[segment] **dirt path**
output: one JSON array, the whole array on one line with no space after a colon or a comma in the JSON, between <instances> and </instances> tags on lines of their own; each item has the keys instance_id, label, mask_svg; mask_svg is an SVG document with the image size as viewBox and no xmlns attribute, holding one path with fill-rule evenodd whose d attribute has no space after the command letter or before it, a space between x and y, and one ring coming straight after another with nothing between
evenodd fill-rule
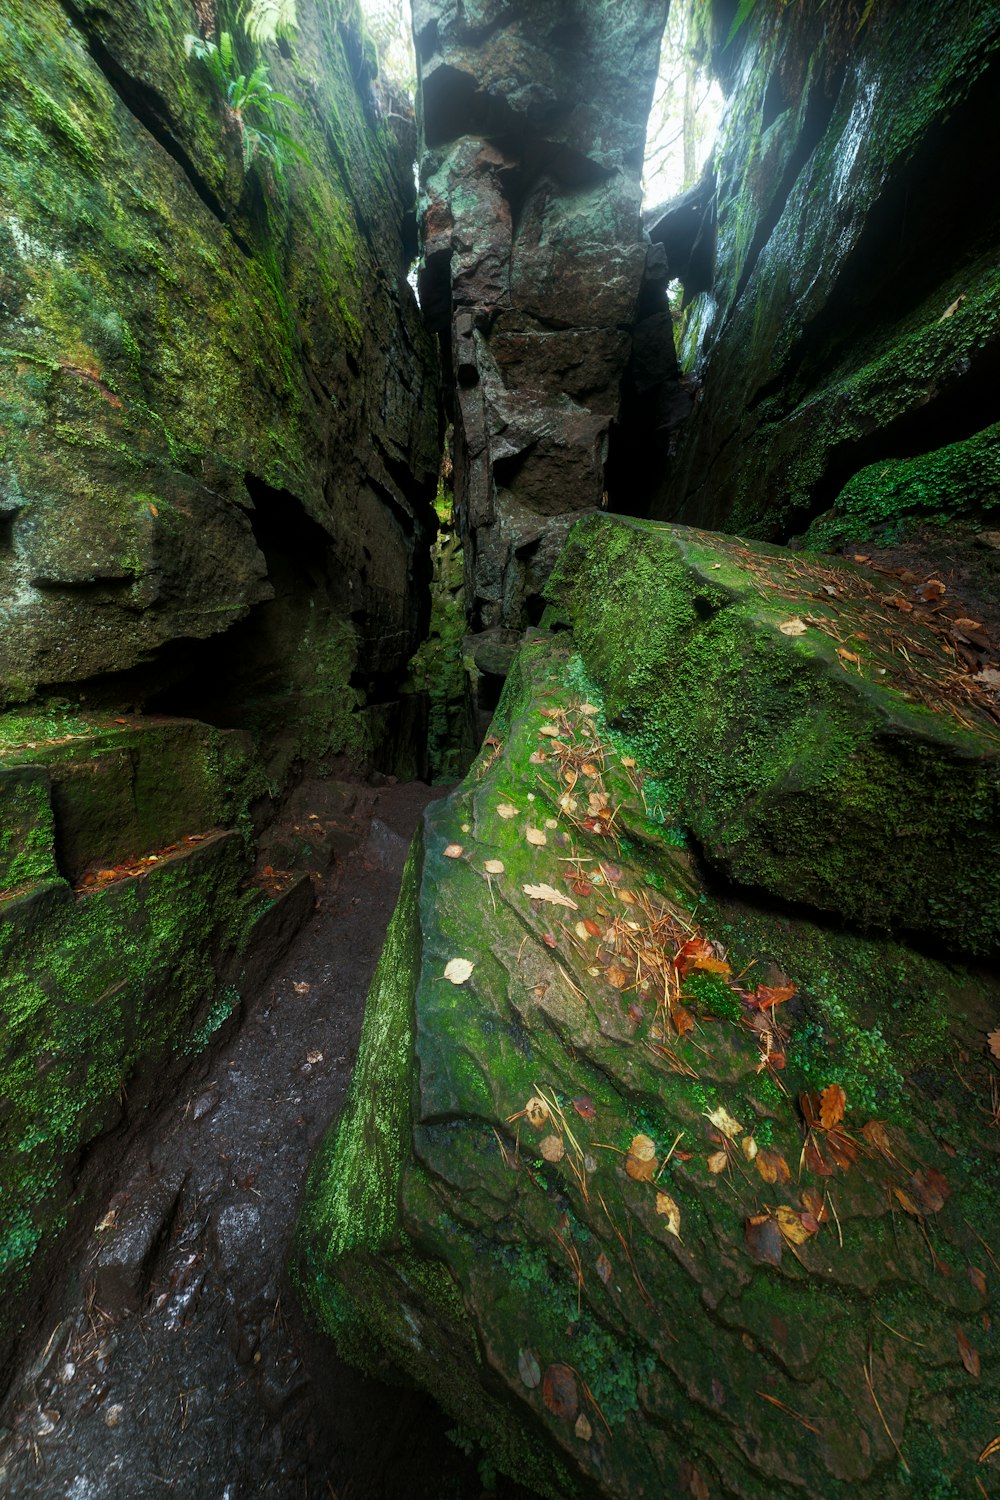
<instances>
[{"instance_id":1,"label":"dirt path","mask_svg":"<svg viewBox=\"0 0 1000 1500\"><path fill-rule=\"evenodd\" d=\"M300 796L301 829L334 829L321 847L338 856L317 882L318 908L237 1028L173 1107L135 1139L123 1159L112 1196L95 1209L95 1226L80 1264L69 1269L63 1307L52 1318L51 1335L18 1377L0 1438L0 1493L21 1500L295 1500L333 1496L343 1500L464 1500L482 1492L477 1470L445 1436L445 1420L417 1394L378 1386L343 1365L305 1327L286 1282L287 1251L305 1173L316 1143L343 1103L357 1045L364 1000L393 907L409 837L433 792L421 785L368 788L316 783Z\"/></svg>"}]
</instances>

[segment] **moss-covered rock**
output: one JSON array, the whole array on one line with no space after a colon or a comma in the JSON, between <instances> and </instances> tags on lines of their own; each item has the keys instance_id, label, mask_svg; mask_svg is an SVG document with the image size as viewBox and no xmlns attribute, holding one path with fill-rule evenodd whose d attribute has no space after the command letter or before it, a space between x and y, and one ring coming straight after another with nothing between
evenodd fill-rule
<instances>
[{"instance_id":1,"label":"moss-covered rock","mask_svg":"<svg viewBox=\"0 0 1000 1500\"><path fill-rule=\"evenodd\" d=\"M974 952L995 952L1000 942L1000 875L995 856L1000 830L1000 728L996 695L956 669L950 637L914 620L920 609L856 567L694 531L595 515L578 524L548 587L557 614L571 623L581 656L605 697L610 720L662 784L666 801L712 861L737 882L871 928L913 931Z\"/></svg>"},{"instance_id":2,"label":"moss-covered rock","mask_svg":"<svg viewBox=\"0 0 1000 1500\"><path fill-rule=\"evenodd\" d=\"M32 5L16 0L0 18L0 277L0 587L7 607L0 654L0 690L8 703L26 701L38 684L68 684L144 665L167 644L216 637L281 593L280 555L307 552L325 608L315 611L309 657L322 665L295 688L332 703L329 740L345 729L333 720L351 693L352 674L402 675L423 623L438 437L435 358L405 279L404 220L412 208L412 129L376 111L356 40L329 0L303 5L292 57L271 46L260 60L228 8L241 67L267 62L273 84L300 105L284 122L308 156L277 174L263 157L244 170L232 115L206 69L184 52L194 13L178 0ZM339 665L333 684L323 666L333 653Z\"/></svg>"},{"instance_id":3,"label":"moss-covered rock","mask_svg":"<svg viewBox=\"0 0 1000 1500\"><path fill-rule=\"evenodd\" d=\"M347 1354L366 1368L395 1369L424 1384L500 1466L543 1496L717 1493L732 1496L961 1494L973 1484L977 1455L994 1434L999 1367L995 1321L996 1163L988 1118L992 1065L983 1043L999 994L973 975L895 945L842 935L710 894L662 810L664 788L615 732L604 696L567 637L529 636L508 682L490 745L458 792L429 810L368 1005L358 1065L345 1113L316 1158L299 1232L297 1276L311 1308Z\"/></svg>"},{"instance_id":4,"label":"moss-covered rock","mask_svg":"<svg viewBox=\"0 0 1000 1500\"><path fill-rule=\"evenodd\" d=\"M681 440L672 488L659 515L769 539L786 539L833 509L816 541L836 540L842 510L855 539L914 509L915 489L937 450L988 437L998 344L997 215L978 190L982 141L991 128L1000 55L1000 18L990 0L977 0L964 12L926 0L900 7L877 2L802 8L793 14L765 3L740 9L744 22L716 57L729 96L716 152L718 249L713 287L693 300L686 324L683 361L703 382L702 397ZM982 495L966 490L960 474L940 503L948 514L976 508ZM732 6L714 5L718 41L730 33ZM889 465L889 476L873 514L872 481ZM900 483L899 461L913 459L913 483Z\"/></svg>"}]
</instances>

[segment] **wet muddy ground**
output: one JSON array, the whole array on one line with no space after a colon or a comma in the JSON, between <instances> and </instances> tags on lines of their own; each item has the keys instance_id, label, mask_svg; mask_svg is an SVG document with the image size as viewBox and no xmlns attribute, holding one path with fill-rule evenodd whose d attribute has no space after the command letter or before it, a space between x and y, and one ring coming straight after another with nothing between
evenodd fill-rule
<instances>
[{"instance_id":1,"label":"wet muddy ground","mask_svg":"<svg viewBox=\"0 0 1000 1500\"><path fill-rule=\"evenodd\" d=\"M376 788L314 782L299 792L295 828L276 833L273 857L313 839L317 910L257 996L247 998L240 1021L171 1106L133 1138L94 1210L94 1226L78 1262L69 1266L44 1332L15 1376L0 1435L0 1493L14 1500L398 1500L476 1500L484 1490L480 1471L446 1436L449 1423L418 1393L378 1385L338 1362L329 1344L312 1333L296 1306L285 1271L289 1242L309 1160L322 1133L342 1107L357 1046L364 1001L395 901L409 838L433 791L422 784Z\"/></svg>"}]
</instances>

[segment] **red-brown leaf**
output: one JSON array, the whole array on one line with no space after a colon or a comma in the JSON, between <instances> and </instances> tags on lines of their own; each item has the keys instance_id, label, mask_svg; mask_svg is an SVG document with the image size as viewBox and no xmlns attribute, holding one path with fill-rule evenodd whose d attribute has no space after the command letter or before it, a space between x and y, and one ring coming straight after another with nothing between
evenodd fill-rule
<instances>
[{"instance_id":1,"label":"red-brown leaf","mask_svg":"<svg viewBox=\"0 0 1000 1500\"><path fill-rule=\"evenodd\" d=\"M576 1381L573 1371L566 1365L557 1363L551 1365L545 1370L542 1387L545 1405L554 1416L567 1419L575 1417L578 1409L578 1395Z\"/></svg>"}]
</instances>

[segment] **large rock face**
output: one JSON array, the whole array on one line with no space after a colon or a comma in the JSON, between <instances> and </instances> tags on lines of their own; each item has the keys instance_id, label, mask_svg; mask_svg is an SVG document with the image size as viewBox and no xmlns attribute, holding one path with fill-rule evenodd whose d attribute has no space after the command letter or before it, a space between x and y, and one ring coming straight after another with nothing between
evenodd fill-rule
<instances>
[{"instance_id":1,"label":"large rock face","mask_svg":"<svg viewBox=\"0 0 1000 1500\"><path fill-rule=\"evenodd\" d=\"M359 761L400 731L390 702L425 622L439 433L436 358L405 279L413 208L413 128L377 110L361 42L328 0L301 0L293 49L267 51L274 84L300 104L282 122L308 156L278 174L263 160L244 167L239 126L203 64L185 55L184 34L214 28L215 6L183 0L12 0L0 7L0 707L0 918L0 1348L32 1314L36 1293L80 1215L101 1139L148 1103L209 1040L312 905L308 880L276 899L254 878L255 832L300 768L348 751ZM257 61L237 26L239 68Z\"/></svg>"},{"instance_id":2,"label":"large rock face","mask_svg":"<svg viewBox=\"0 0 1000 1500\"><path fill-rule=\"evenodd\" d=\"M319 571L311 589L331 640L347 631L357 638L338 680L342 694L353 666L360 682L399 674L416 644L426 608L429 503L437 461L437 411L430 348L405 281L401 224L410 209L405 140L376 115L359 43L324 4L304 4L291 62L269 48L274 85L295 96L303 111L281 120L310 159L289 164L281 181L264 160L243 170L239 129L202 64L185 56L184 33L198 31L198 15L184 0L67 5L15 3L0 17L0 271L4 288L0 314L0 581L4 611L0 679L7 702L23 701L37 686L72 685L158 659L168 643L214 637L249 615L284 621L281 560ZM237 28L242 68L255 61ZM198 676L199 656L189 650L187 676Z\"/></svg>"},{"instance_id":3,"label":"large rock face","mask_svg":"<svg viewBox=\"0 0 1000 1500\"><path fill-rule=\"evenodd\" d=\"M609 437L618 409L647 258L638 223L644 136L666 11L665 0L579 6L551 0L527 8L453 0L416 0L414 20L423 112L421 302L432 327L439 332L454 385L455 491L465 547L470 624L504 641L538 619L544 582L575 514L605 498Z\"/></svg>"},{"instance_id":4,"label":"large rock face","mask_svg":"<svg viewBox=\"0 0 1000 1500\"><path fill-rule=\"evenodd\" d=\"M901 516L977 515L996 502L995 386L998 361L998 208L981 186L995 131L1000 18L988 0L960 8L918 0L907 5L800 7L793 17L779 7L757 5L719 60L730 97L718 148L718 251L713 288L696 297L688 315L684 359L703 382L699 403L681 444L673 490L655 514L781 540L824 518L813 535L820 544L867 536ZM728 33L733 7L716 6L720 39Z\"/></svg>"},{"instance_id":5,"label":"large rock face","mask_svg":"<svg viewBox=\"0 0 1000 1500\"><path fill-rule=\"evenodd\" d=\"M373 989L349 1103L315 1165L300 1230L299 1277L316 1312L352 1358L371 1368L398 1367L428 1387L493 1462L545 1496L910 1496L971 1492L995 1430L1000 1352L995 1316L998 1170L995 1119L998 985L955 963L813 920L800 903L814 898L811 827L791 825L804 885L780 916L704 880L684 843L704 815L745 852L744 828L780 845L781 802L799 752L803 779L843 786L844 754L877 780L886 755L874 717L896 749L893 796L915 796L925 756L956 751L996 785L996 726L981 703L959 753L944 700L920 714L860 649L839 681L819 624L788 636L767 587L777 565L770 550L597 518L576 528L552 586L560 615L573 589L575 634L529 633L508 682L491 745L461 789L429 811ZM719 630L730 631L730 672L744 679L747 649L758 658L747 701L711 725L692 667L699 638L715 657ZM759 745L752 788L731 771L729 821L719 819L718 786L739 739ZM872 864L911 857L891 847L892 803L871 816ZM670 710L662 643L670 637L693 722ZM953 828L924 834L926 862L953 870ZM844 637L866 612L843 568L839 606ZM900 637L915 655L923 637L904 624ZM763 591L751 624L747 594ZM982 850L973 877L990 878Z\"/></svg>"}]
</instances>

